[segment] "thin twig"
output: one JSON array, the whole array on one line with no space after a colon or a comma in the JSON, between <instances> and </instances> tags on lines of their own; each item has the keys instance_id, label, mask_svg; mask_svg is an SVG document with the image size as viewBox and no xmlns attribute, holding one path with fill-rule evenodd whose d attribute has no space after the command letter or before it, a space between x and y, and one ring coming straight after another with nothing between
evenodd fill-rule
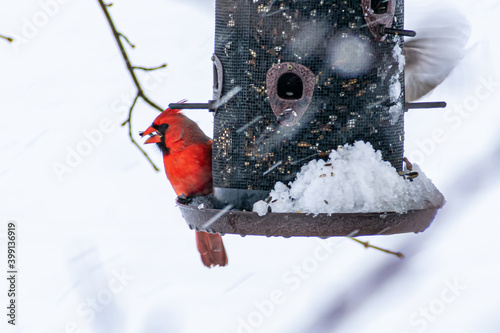
<instances>
[{"instance_id":1,"label":"thin twig","mask_svg":"<svg viewBox=\"0 0 500 333\"><path fill-rule=\"evenodd\" d=\"M159 106L150 99L145 93L133 69L154 70L166 67L166 63L155 68L148 69L141 67L133 66L130 61L122 42L122 37L133 49L135 46L128 39L125 35L117 31L108 9L112 4L107 4L102 0L97 0L106 18L126 66L128 71L137 90L137 93L133 103L130 108L128 118L122 124L124 127L128 122L129 136L132 142L144 155L156 171L160 169L155 165L147 154L137 143L134 139L132 133L132 125L131 123L132 113L138 99L140 98L145 102L160 112L162 112L166 109Z\"/></svg>"},{"instance_id":2,"label":"thin twig","mask_svg":"<svg viewBox=\"0 0 500 333\"><path fill-rule=\"evenodd\" d=\"M146 71L151 71L159 69L164 68L168 65L167 64L163 64L161 65L156 67L150 68L135 66L132 68L135 69Z\"/></svg>"},{"instance_id":3,"label":"thin twig","mask_svg":"<svg viewBox=\"0 0 500 333\"><path fill-rule=\"evenodd\" d=\"M9 42L13 42L14 39L11 37L6 36L2 35L0 35L0 38L2 38L8 41Z\"/></svg>"},{"instance_id":4,"label":"thin twig","mask_svg":"<svg viewBox=\"0 0 500 333\"><path fill-rule=\"evenodd\" d=\"M122 125L122 126L128 123L129 135L130 139L135 146L139 149L150 163L156 171L160 171L160 170L154 163L150 158L148 155L142 148L135 140L133 137L132 132L132 123L131 119L132 115L132 111L139 97L139 94L137 94L129 110L129 117Z\"/></svg>"},{"instance_id":5,"label":"thin twig","mask_svg":"<svg viewBox=\"0 0 500 333\"><path fill-rule=\"evenodd\" d=\"M130 41L124 34L120 33L119 32L119 36L124 39L131 48L135 48L135 45L130 42Z\"/></svg>"},{"instance_id":6,"label":"thin twig","mask_svg":"<svg viewBox=\"0 0 500 333\"><path fill-rule=\"evenodd\" d=\"M130 108L129 107L129 112L127 120L125 120L121 125L121 126L125 126L128 123L130 123L131 117L132 116L132 112L139 97L139 94L136 94L136 95Z\"/></svg>"},{"instance_id":7,"label":"thin twig","mask_svg":"<svg viewBox=\"0 0 500 333\"><path fill-rule=\"evenodd\" d=\"M385 249L369 244L369 242L364 242L355 238L351 237L347 237L361 244L366 248L372 248L383 252L397 256L399 258L404 258L404 255L400 252L395 252Z\"/></svg>"}]
</instances>

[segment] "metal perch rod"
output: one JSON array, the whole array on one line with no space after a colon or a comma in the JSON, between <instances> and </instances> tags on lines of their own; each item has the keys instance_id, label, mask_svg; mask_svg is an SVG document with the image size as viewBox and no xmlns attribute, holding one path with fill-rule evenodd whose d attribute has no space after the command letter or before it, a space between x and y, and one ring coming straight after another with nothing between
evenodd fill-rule
<instances>
[{"instance_id":1,"label":"metal perch rod","mask_svg":"<svg viewBox=\"0 0 500 333\"><path fill-rule=\"evenodd\" d=\"M405 110L414 109L419 109L438 108L443 108L447 106L446 102L442 101L438 101L440 102L416 102L412 103L408 102L405 103Z\"/></svg>"}]
</instances>

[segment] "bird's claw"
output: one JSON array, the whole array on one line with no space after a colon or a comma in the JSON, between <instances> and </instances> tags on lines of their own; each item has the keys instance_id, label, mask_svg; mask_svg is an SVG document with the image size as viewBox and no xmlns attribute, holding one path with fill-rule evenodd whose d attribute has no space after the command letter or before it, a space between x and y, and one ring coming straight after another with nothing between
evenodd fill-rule
<instances>
[{"instance_id":1,"label":"bird's claw","mask_svg":"<svg viewBox=\"0 0 500 333\"><path fill-rule=\"evenodd\" d=\"M185 194L182 194L178 196L176 200L180 203L183 204L189 204L192 200L192 198L190 197L186 197Z\"/></svg>"}]
</instances>

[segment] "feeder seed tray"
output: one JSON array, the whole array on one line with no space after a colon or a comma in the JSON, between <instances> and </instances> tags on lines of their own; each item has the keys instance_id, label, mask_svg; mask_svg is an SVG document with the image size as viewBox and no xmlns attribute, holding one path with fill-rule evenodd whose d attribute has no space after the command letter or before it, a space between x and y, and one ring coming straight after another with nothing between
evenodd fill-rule
<instances>
[{"instance_id":1,"label":"feeder seed tray","mask_svg":"<svg viewBox=\"0 0 500 333\"><path fill-rule=\"evenodd\" d=\"M383 213L350 213L320 214L316 215L300 213L271 213L261 216L254 212L233 210L207 209L200 209L196 206L187 205L177 202L181 210L182 215L191 229L223 234L257 235L290 237L295 236L312 236L319 237L344 236L351 235L356 231L355 236L370 235L386 235L412 232L416 233L424 231L431 223L442 204L422 210L413 210L402 214L393 212ZM216 220L205 228L204 225L212 220Z\"/></svg>"}]
</instances>

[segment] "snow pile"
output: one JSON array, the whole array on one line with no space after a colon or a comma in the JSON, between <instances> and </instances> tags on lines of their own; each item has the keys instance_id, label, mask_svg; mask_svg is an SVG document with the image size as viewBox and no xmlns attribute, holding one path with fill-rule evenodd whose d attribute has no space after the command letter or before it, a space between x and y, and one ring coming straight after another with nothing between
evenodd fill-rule
<instances>
[{"instance_id":1,"label":"snow pile","mask_svg":"<svg viewBox=\"0 0 500 333\"><path fill-rule=\"evenodd\" d=\"M375 151L370 143L359 141L351 145L346 145L336 151L331 152L328 161L320 160L314 160L303 166L296 179L287 186L280 182L276 183L267 200L254 203L253 211L263 217L268 211L277 212L328 213L379 212L391 212L404 213L410 210L416 210L439 206L444 202L444 197L417 166L413 164L413 172L418 172L418 176L412 180L403 178L390 163L382 160L381 151Z\"/></svg>"}]
</instances>

